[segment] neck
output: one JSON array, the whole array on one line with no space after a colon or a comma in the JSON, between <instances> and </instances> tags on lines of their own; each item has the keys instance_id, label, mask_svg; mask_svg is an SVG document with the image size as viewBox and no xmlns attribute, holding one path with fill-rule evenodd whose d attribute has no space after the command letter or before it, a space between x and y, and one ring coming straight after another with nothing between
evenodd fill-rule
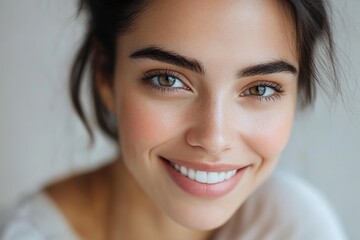
<instances>
[{"instance_id":1,"label":"neck","mask_svg":"<svg viewBox=\"0 0 360 240\"><path fill-rule=\"evenodd\" d=\"M112 170L112 181L113 183L110 209L110 225L109 229L110 235L109 239L156 239L160 240L165 239L185 239L202 240L209 239L212 233L208 231L202 231L189 229L175 222L159 209L137 183L128 171L121 160L117 160L113 165Z\"/></svg>"}]
</instances>

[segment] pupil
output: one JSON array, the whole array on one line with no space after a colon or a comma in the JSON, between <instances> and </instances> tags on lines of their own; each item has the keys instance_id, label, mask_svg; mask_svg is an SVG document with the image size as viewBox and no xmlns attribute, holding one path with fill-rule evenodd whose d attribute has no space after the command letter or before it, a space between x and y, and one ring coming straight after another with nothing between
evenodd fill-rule
<instances>
[{"instance_id":1,"label":"pupil","mask_svg":"<svg viewBox=\"0 0 360 240\"><path fill-rule=\"evenodd\" d=\"M251 94L256 95L264 95L266 90L266 87L264 86L258 86L251 88L251 91L250 89Z\"/></svg>"},{"instance_id":2,"label":"pupil","mask_svg":"<svg viewBox=\"0 0 360 240\"><path fill-rule=\"evenodd\" d=\"M159 84L162 86L172 86L175 82L175 78L174 78L170 76L162 75L160 76L159 77Z\"/></svg>"}]
</instances>

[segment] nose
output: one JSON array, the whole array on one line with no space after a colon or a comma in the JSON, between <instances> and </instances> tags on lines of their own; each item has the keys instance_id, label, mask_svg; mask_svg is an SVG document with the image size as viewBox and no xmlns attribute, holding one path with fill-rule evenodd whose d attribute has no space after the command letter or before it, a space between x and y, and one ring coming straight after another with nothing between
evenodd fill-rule
<instances>
[{"instance_id":1,"label":"nose","mask_svg":"<svg viewBox=\"0 0 360 240\"><path fill-rule=\"evenodd\" d=\"M209 104L200 104L196 110L196 113L191 116L194 121L192 126L187 129L186 135L186 139L187 143L193 147L199 148L203 150L212 155L217 155L223 152L232 148L234 132L234 128L233 130L230 123L231 113L227 109L230 107L225 102L218 99Z\"/></svg>"}]
</instances>

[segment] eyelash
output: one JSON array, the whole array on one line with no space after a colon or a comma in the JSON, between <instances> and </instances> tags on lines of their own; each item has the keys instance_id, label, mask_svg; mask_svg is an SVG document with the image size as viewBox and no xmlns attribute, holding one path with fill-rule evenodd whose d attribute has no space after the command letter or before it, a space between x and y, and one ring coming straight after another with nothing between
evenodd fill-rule
<instances>
[{"instance_id":1,"label":"eyelash","mask_svg":"<svg viewBox=\"0 0 360 240\"><path fill-rule=\"evenodd\" d=\"M149 72L145 72L139 79L150 88L158 91L165 92L177 92L183 90L187 91L192 90L183 83L183 79L182 75L174 71L167 69L157 69ZM274 101L280 99L284 95L285 91L282 84L278 83L269 81L259 81L249 87L244 91L247 91L255 87L260 87L262 86L271 88L275 93L270 96L258 96L250 94L244 94L244 92L239 95L242 97L251 96L255 98L260 101L266 100L264 101ZM181 82L186 88L174 87L167 87L163 86L163 87L155 85L152 81L153 77L165 76L174 78Z\"/></svg>"},{"instance_id":2,"label":"eyelash","mask_svg":"<svg viewBox=\"0 0 360 240\"><path fill-rule=\"evenodd\" d=\"M258 81L253 85L245 90L246 91L250 90L251 88L265 86L263 87L268 87L274 90L274 94L273 94L269 96L261 96L251 95L247 95L243 93L240 94L241 97L252 96L257 98L257 100L261 101L265 100L266 101L274 101L279 99L286 93L282 84L270 81Z\"/></svg>"},{"instance_id":3,"label":"eyelash","mask_svg":"<svg viewBox=\"0 0 360 240\"><path fill-rule=\"evenodd\" d=\"M191 89L190 88L186 86L182 79L183 79L182 75L174 71L167 69L159 70L161 69L157 69L149 72L145 72L140 78L141 81L145 84L152 89L153 89L164 92L177 92L183 90L189 91ZM174 78L183 83L183 85L187 87L185 88L181 88L177 87L176 88L172 87L161 87L153 84L152 81L153 77L164 76L165 76Z\"/></svg>"}]
</instances>

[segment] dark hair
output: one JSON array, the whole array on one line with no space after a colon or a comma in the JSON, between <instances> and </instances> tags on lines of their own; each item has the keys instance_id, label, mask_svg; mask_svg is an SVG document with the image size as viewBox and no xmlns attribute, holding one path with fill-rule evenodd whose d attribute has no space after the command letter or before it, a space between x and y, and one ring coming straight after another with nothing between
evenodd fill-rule
<instances>
[{"instance_id":1,"label":"dark hair","mask_svg":"<svg viewBox=\"0 0 360 240\"><path fill-rule=\"evenodd\" d=\"M150 0L79 0L79 12L86 11L88 19L87 24L87 34L75 58L72 69L70 79L70 89L72 102L75 109L85 126L90 136L93 141L93 134L83 110L80 100L80 90L87 63L90 63L90 67L92 71L92 94L97 122L102 130L113 139L117 141L117 132L113 117L102 103L96 89L94 74L94 67L96 63L95 51L100 48L105 56L107 60L103 70L110 76L114 72L116 45L116 38L121 35L131 31L134 21L146 8L150 4ZM279 0L286 8L290 9L292 20L296 28L297 51L298 51L300 67L299 72L298 93L301 106L304 107L311 105L314 101L316 94L316 85L323 87L331 83L335 92L339 89L339 84L336 76L334 47L329 15L330 8L324 0ZM320 70L326 70L330 77L327 82L321 82L319 75L319 65L324 67ZM316 52L318 46L322 45L322 52ZM110 85L113 77L109 77Z\"/></svg>"}]
</instances>

